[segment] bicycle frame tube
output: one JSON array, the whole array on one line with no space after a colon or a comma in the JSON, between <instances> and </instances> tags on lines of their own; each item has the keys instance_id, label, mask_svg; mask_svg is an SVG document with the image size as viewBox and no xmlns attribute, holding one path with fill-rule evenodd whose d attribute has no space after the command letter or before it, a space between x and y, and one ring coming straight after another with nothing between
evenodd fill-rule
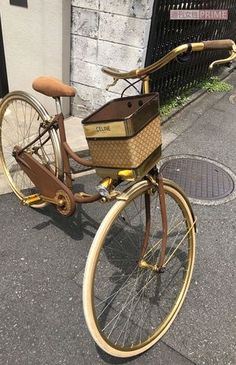
<instances>
[{"instance_id":1,"label":"bicycle frame tube","mask_svg":"<svg viewBox=\"0 0 236 365\"><path fill-rule=\"evenodd\" d=\"M66 142L65 128L64 125L64 117L62 113L60 113L60 114L56 116L59 129L60 141L61 147L61 151L64 169L65 183L71 190L72 188L72 183L71 170L69 161L69 157L67 153L64 148L64 142Z\"/></svg>"},{"instance_id":2,"label":"bicycle frame tube","mask_svg":"<svg viewBox=\"0 0 236 365\"><path fill-rule=\"evenodd\" d=\"M144 78L143 83L143 94L147 94L150 93L150 80L149 76L148 76Z\"/></svg>"},{"instance_id":3,"label":"bicycle frame tube","mask_svg":"<svg viewBox=\"0 0 236 365\"><path fill-rule=\"evenodd\" d=\"M91 160L87 160L79 157L70 147L67 142L66 137L64 121L64 116L62 112L60 100L60 98L55 98L56 108L57 112L61 112L55 116L54 120L57 122L59 130L61 149L62 156L64 168L65 182L67 186L71 189L72 189L72 175L69 161L69 157L70 157L79 164L80 164L84 166L92 167L93 165Z\"/></svg>"}]
</instances>

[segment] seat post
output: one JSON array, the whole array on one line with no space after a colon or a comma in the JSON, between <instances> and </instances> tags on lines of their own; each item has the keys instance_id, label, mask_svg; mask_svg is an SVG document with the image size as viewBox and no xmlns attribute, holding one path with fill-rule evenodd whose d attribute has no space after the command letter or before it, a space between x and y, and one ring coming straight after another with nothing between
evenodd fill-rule
<instances>
[{"instance_id":1,"label":"seat post","mask_svg":"<svg viewBox=\"0 0 236 365\"><path fill-rule=\"evenodd\" d=\"M56 111L58 115L59 114L62 113L62 109L60 97L54 97L56 107Z\"/></svg>"}]
</instances>

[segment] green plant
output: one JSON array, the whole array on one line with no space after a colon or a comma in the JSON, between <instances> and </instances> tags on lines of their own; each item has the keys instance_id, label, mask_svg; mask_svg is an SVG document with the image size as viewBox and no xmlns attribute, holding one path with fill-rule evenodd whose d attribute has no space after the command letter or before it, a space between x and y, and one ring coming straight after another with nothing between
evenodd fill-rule
<instances>
[{"instance_id":1,"label":"green plant","mask_svg":"<svg viewBox=\"0 0 236 365\"><path fill-rule=\"evenodd\" d=\"M188 103L189 99L190 98L185 95L186 94L182 94L182 95L176 97L168 101L160 107L160 112L162 116L166 116L170 114L173 110Z\"/></svg>"},{"instance_id":2,"label":"green plant","mask_svg":"<svg viewBox=\"0 0 236 365\"><path fill-rule=\"evenodd\" d=\"M233 86L226 82L220 80L218 77L214 76L202 81L197 84L197 87L208 91L209 92L227 92L232 90L233 88Z\"/></svg>"},{"instance_id":3,"label":"green plant","mask_svg":"<svg viewBox=\"0 0 236 365\"><path fill-rule=\"evenodd\" d=\"M233 86L230 84L226 82L220 80L217 76L213 76L213 77L208 78L194 84L194 87L191 87L186 91L179 96L175 97L176 98L171 99L162 105L160 109L160 112L162 116L167 116L173 112L173 110L188 103L190 99L189 96L194 90L198 89L202 89L212 93L213 92L228 92L232 90Z\"/></svg>"}]
</instances>

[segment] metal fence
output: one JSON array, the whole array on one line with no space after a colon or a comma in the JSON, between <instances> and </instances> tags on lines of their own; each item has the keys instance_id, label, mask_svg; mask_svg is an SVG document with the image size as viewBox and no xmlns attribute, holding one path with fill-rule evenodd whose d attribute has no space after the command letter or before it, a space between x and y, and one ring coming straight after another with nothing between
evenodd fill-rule
<instances>
[{"instance_id":1,"label":"metal fence","mask_svg":"<svg viewBox=\"0 0 236 365\"><path fill-rule=\"evenodd\" d=\"M154 62L175 47L181 44L192 42L198 42L204 40L223 39L230 38L236 40L236 0L216 0L200 1L196 0L192 1L180 0L154 0L153 16L146 59L146 66ZM193 85L198 80L205 77L209 73L208 68L209 64L214 60L227 57L228 53L224 51L206 51L192 54L189 62L183 63L179 63L175 60L162 69L153 74L151 79L153 91L159 91L162 102L180 94L186 89ZM170 20L170 10L198 10L200 9L204 10L209 9L224 9L228 10L228 20Z\"/></svg>"}]
</instances>

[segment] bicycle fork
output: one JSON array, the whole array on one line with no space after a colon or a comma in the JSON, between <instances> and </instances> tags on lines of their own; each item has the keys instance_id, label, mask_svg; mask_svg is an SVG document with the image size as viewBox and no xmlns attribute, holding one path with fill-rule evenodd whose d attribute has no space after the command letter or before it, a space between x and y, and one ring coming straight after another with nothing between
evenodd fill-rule
<instances>
[{"instance_id":1,"label":"bicycle fork","mask_svg":"<svg viewBox=\"0 0 236 365\"><path fill-rule=\"evenodd\" d=\"M151 221L150 194L146 193L145 196L145 203L146 223L146 227L145 234L141 251L141 258L139 262L139 267L145 269L150 269L153 271L160 272L164 271L164 264L166 251L167 241L168 226L167 221L167 217L166 204L164 188L163 179L162 175L158 173L157 181L156 182L152 176L147 176L151 183L158 187L158 196L160 204L161 217L162 225L162 236L160 254L159 260L157 264L152 264L148 263L145 259L146 251L147 250L150 233Z\"/></svg>"}]
</instances>

